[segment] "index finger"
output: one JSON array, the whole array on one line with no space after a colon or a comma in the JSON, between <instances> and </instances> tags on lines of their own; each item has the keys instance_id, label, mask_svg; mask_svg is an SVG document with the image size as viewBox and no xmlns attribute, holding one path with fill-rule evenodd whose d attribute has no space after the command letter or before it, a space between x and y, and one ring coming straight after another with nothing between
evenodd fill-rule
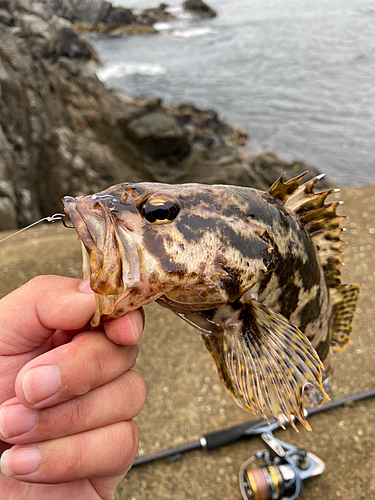
<instances>
[{"instance_id":1,"label":"index finger","mask_svg":"<svg viewBox=\"0 0 375 500\"><path fill-rule=\"evenodd\" d=\"M38 276L4 297L0 301L0 315L2 327L0 333L0 354L7 355L21 354L30 351L43 344L57 329L68 330L77 330L87 325L95 310L94 294L81 292L79 288L81 280L57 276Z\"/></svg>"}]
</instances>

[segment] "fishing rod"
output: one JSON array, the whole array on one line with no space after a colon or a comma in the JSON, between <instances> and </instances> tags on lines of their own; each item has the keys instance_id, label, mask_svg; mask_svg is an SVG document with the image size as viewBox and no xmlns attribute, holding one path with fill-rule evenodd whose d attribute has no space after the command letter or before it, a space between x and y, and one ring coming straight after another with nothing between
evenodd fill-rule
<instances>
[{"instance_id":1,"label":"fishing rod","mask_svg":"<svg viewBox=\"0 0 375 500\"><path fill-rule=\"evenodd\" d=\"M152 454L136 458L133 464L134 467L162 459L168 458L172 460L177 460L181 454L187 452L202 448L210 451L237 441L259 435L259 429L265 427L265 419L255 420L204 435L200 439ZM352 395L326 403L321 406L304 411L307 418L316 414L331 410L344 405L375 397L375 389ZM279 426L273 418L269 418L270 425L266 427L276 431ZM282 424L289 425L285 418Z\"/></svg>"},{"instance_id":2,"label":"fishing rod","mask_svg":"<svg viewBox=\"0 0 375 500\"><path fill-rule=\"evenodd\" d=\"M259 435L266 445L267 449L258 452L243 463L240 468L239 475L239 484L243 500L296 500L302 491L305 480L323 473L325 469L325 463L317 456L305 450L280 440L273 435L273 431L280 427L274 418L270 418L268 426L263 419L245 423L205 435L198 440L153 454L137 458L134 463L134 467L165 458L176 460L180 458L181 454L192 450L204 448L209 451L237 441ZM310 416L345 405L371 398L375 396L375 389L369 391L356 394L327 403L319 407L304 411L305 417ZM282 418L283 425L288 425L286 418Z\"/></svg>"}]
</instances>

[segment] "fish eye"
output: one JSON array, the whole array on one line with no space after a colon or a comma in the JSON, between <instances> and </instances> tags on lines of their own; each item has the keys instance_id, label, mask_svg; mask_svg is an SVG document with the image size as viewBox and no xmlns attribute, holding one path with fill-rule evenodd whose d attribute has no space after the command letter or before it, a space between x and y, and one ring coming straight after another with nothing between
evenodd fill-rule
<instances>
[{"instance_id":1,"label":"fish eye","mask_svg":"<svg viewBox=\"0 0 375 500\"><path fill-rule=\"evenodd\" d=\"M142 216L150 223L155 225L166 224L171 222L176 219L181 209L179 201L174 196L163 193L155 193L146 200L142 206L141 211Z\"/></svg>"}]
</instances>

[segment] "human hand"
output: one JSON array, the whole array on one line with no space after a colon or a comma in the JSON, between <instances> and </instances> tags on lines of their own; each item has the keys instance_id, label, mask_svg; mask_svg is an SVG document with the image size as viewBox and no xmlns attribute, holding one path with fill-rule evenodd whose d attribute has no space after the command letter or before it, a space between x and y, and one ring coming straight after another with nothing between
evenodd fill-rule
<instances>
[{"instance_id":1,"label":"human hand","mask_svg":"<svg viewBox=\"0 0 375 500\"><path fill-rule=\"evenodd\" d=\"M122 318L114 320L95 330L86 327L95 309L93 293L83 293L78 289L89 292L88 285L78 280L54 276L39 276L0 300L0 315L2 326L0 332L0 450L1 459L0 498L11 500L110 499L118 483L132 465L138 446L138 428L132 420L143 407L146 397L146 388L142 377L130 368L134 366L138 351L136 344L141 336L143 321L140 311L134 311Z\"/></svg>"}]
</instances>

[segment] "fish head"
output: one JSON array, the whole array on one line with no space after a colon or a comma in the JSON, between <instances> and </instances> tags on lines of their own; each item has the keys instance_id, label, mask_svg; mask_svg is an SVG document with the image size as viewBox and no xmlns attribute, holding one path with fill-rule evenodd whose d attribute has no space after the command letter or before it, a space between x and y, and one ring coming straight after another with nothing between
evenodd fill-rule
<instances>
[{"instance_id":1,"label":"fish head","mask_svg":"<svg viewBox=\"0 0 375 500\"><path fill-rule=\"evenodd\" d=\"M216 304L235 299L251 287L259 273L265 270L263 255L270 247L260 236L259 228L245 211L240 211L238 206L243 204L238 198L238 193L227 186L207 186L195 184L173 185L154 183L124 183L92 195L74 198L64 197L64 207L72 222L84 247L84 278L90 280L91 287L97 296L97 316L117 317L154 300L164 295L169 299L207 309Z\"/></svg>"}]
</instances>

